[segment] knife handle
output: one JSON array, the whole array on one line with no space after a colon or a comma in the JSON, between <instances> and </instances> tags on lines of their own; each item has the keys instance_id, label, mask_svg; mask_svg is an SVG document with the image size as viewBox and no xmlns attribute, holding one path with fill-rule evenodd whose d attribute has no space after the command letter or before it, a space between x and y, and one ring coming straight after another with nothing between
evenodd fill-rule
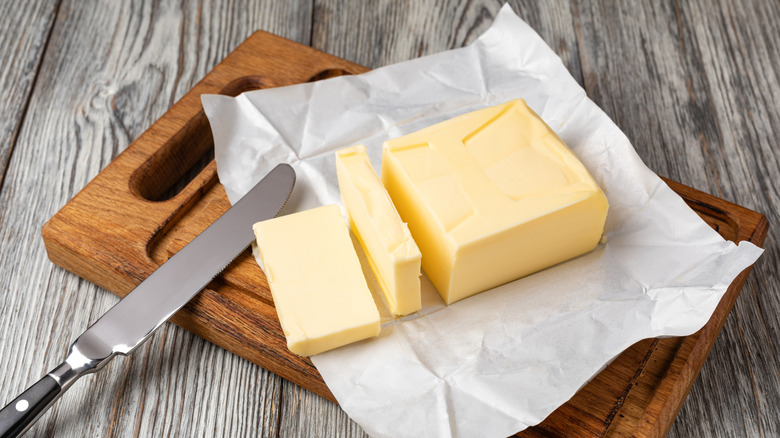
<instances>
[{"instance_id":1,"label":"knife handle","mask_svg":"<svg viewBox=\"0 0 780 438\"><path fill-rule=\"evenodd\" d=\"M48 374L30 387L0 411L0 438L6 438L17 437L23 434L53 403L64 390L56 380Z\"/></svg>"},{"instance_id":2,"label":"knife handle","mask_svg":"<svg viewBox=\"0 0 780 438\"><path fill-rule=\"evenodd\" d=\"M111 360L111 356L100 362L87 359L79 350L72 347L67 359L30 387L0 411L0 438L6 438L17 437L25 433L72 384L84 375L94 372Z\"/></svg>"}]
</instances>

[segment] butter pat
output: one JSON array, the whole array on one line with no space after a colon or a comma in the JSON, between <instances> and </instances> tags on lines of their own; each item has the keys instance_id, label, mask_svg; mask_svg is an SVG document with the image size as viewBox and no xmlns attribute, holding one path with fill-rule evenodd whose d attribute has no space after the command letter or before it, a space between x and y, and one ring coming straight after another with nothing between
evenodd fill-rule
<instances>
[{"instance_id":1,"label":"butter pat","mask_svg":"<svg viewBox=\"0 0 780 438\"><path fill-rule=\"evenodd\" d=\"M265 273L271 290L279 319L290 351L302 356L309 356L377 335L380 330L379 314L367 285L339 206L332 205L317 208L261 222L254 224L254 230Z\"/></svg>"},{"instance_id":2,"label":"butter pat","mask_svg":"<svg viewBox=\"0 0 780 438\"><path fill-rule=\"evenodd\" d=\"M421 309L420 280L420 264L421 254L411 235L407 226L401 219L368 158L364 144L340 150L336 154L336 166L341 198L348 215L351 228L364 250L384 294L391 312L396 315L406 315Z\"/></svg>"},{"instance_id":3,"label":"butter pat","mask_svg":"<svg viewBox=\"0 0 780 438\"><path fill-rule=\"evenodd\" d=\"M414 238L422 253L422 267L446 303L452 303L477 293L543 269L594 249L602 235L608 207L607 199L585 168L556 134L521 99L472 112L384 143L381 179L403 220L407 222Z\"/></svg>"}]
</instances>

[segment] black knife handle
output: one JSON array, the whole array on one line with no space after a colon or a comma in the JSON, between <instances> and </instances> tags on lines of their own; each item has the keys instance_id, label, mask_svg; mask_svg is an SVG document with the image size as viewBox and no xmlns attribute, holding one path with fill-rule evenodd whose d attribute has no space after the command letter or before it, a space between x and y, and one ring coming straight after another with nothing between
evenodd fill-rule
<instances>
[{"instance_id":1,"label":"black knife handle","mask_svg":"<svg viewBox=\"0 0 780 438\"><path fill-rule=\"evenodd\" d=\"M53 377L46 375L36 383L30 387L0 411L0 438L8 438L17 437L24 433L54 402L63 390L59 384Z\"/></svg>"}]
</instances>

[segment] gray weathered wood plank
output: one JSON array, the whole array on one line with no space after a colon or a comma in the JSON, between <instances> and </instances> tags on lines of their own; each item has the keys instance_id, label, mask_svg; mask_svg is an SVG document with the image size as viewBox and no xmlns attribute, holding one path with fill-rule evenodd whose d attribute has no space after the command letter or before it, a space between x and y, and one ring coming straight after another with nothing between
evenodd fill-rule
<instances>
[{"instance_id":1,"label":"gray weathered wood plank","mask_svg":"<svg viewBox=\"0 0 780 438\"><path fill-rule=\"evenodd\" d=\"M778 137L778 75L780 34L772 30L780 12L777 3L754 1L740 3L695 1L636 4L580 2L577 15L585 90L627 134L647 165L658 173L764 213L772 224L778 223ZM778 248L770 235L766 253L754 269L669 436L776 436L780 430L780 418L775 411L780 403L780 362L777 341L780 330L780 285L778 281Z\"/></svg>"},{"instance_id":2,"label":"gray weathered wood plank","mask_svg":"<svg viewBox=\"0 0 780 438\"><path fill-rule=\"evenodd\" d=\"M311 45L318 49L371 68L375 68L467 45L477 39L492 23L503 2L484 0L464 2L452 0L446 1L436 1L432 0L403 2L388 0L377 1L365 6L360 2L349 2L334 0L319 0L315 2ZM564 63L575 78L580 80L581 76L576 36L573 27L572 9L569 3L561 2L544 3L525 0L510 2L514 10L529 23L562 58Z\"/></svg>"},{"instance_id":3,"label":"gray weathered wood plank","mask_svg":"<svg viewBox=\"0 0 780 438\"><path fill-rule=\"evenodd\" d=\"M64 1L59 9L43 61L0 196L0 236L4 250L0 270L3 312L0 316L2 384L0 398L9 399L65 357L68 346L84 328L117 301L115 297L52 265L47 259L38 231L45 221L223 57L259 27L308 44L311 14L308 5L270 2L96 2ZM34 436L162 435L181 436L251 436L261 430L270 435L277 435L281 379L174 326L166 326L133 356L115 361L102 372L79 381L31 431Z\"/></svg>"},{"instance_id":4,"label":"gray weathered wood plank","mask_svg":"<svg viewBox=\"0 0 780 438\"><path fill-rule=\"evenodd\" d=\"M723 131L722 144L708 144L708 162L703 164L714 171L725 197L764 213L773 225L780 223L779 205L780 147L780 108L777 103L780 99L780 35L775 30L780 8L776 2L753 1L736 4L721 2L715 14L709 2L699 1L681 5L682 14L689 17L693 40L701 50L705 75L709 78L714 112ZM770 234L763 259L756 266L711 353L673 430L671 436L689 436L703 417L710 419L707 425L715 436L780 436L780 416L776 413L780 402L780 276L780 248ZM700 23L701 16L707 16L711 25L706 29Z\"/></svg>"},{"instance_id":5,"label":"gray weathered wood plank","mask_svg":"<svg viewBox=\"0 0 780 438\"><path fill-rule=\"evenodd\" d=\"M2 63L0 67L0 187L2 187L3 176L12 152L33 84L54 19L57 8L57 0L36 0L19 4L9 1L0 2L0 59Z\"/></svg>"}]
</instances>

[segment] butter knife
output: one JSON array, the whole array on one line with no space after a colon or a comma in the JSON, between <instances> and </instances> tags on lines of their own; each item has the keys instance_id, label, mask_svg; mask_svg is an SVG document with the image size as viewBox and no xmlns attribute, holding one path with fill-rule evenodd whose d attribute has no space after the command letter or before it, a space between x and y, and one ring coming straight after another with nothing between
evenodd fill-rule
<instances>
[{"instance_id":1,"label":"butter knife","mask_svg":"<svg viewBox=\"0 0 780 438\"><path fill-rule=\"evenodd\" d=\"M275 217L288 200L295 182L295 172L289 165L281 164L274 169L231 208L204 231L162 265L86 330L71 346L66 359L0 411L0 438L15 437L25 433L44 412L80 377L100 370L117 355L128 355L144 342L166 321L199 292L237 256L247 248L253 239L252 225L256 222Z\"/></svg>"}]
</instances>

